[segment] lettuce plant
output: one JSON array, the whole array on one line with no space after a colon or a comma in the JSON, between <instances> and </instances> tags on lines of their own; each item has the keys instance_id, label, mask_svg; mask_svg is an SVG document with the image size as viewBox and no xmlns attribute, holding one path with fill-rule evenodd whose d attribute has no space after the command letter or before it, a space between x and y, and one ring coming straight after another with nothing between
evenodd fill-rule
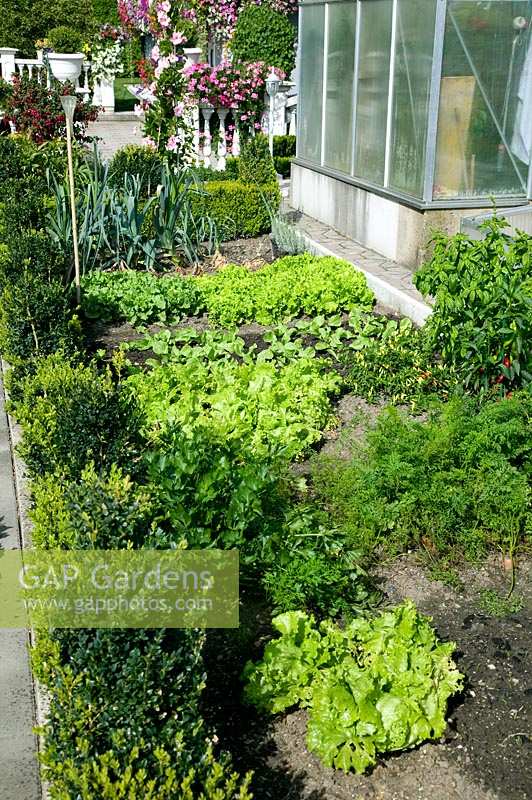
<instances>
[{"instance_id":1,"label":"lettuce plant","mask_svg":"<svg viewBox=\"0 0 532 800\"><path fill-rule=\"evenodd\" d=\"M462 688L463 677L452 660L455 644L439 642L428 619L419 614L412 602L408 601L391 610L385 611L375 618L358 618L342 629L327 620L317 626L313 617L301 612L290 612L273 619L273 626L282 635L266 646L263 660L257 664L248 662L244 671L246 701L267 713L277 713L299 705L309 709L307 745L328 766L361 773L374 764L381 753L411 748L425 741L441 737L446 727L445 717L448 699Z\"/></svg>"}]
</instances>

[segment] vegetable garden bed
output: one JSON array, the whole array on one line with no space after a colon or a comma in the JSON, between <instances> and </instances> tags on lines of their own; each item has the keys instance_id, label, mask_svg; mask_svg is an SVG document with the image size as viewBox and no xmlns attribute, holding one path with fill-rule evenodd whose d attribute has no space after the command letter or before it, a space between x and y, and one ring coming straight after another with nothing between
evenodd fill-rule
<instances>
[{"instance_id":1,"label":"vegetable garden bed","mask_svg":"<svg viewBox=\"0 0 532 800\"><path fill-rule=\"evenodd\" d=\"M421 331L407 321L377 314L363 275L337 259L300 254L249 267L211 261L211 270L199 275L204 242L187 209L197 187L185 176L166 173L164 189L138 211L145 228L129 239L86 236L81 308L72 308L67 227L61 224L60 189L53 209L45 176L31 195L24 152L6 177L11 200L2 207L0 348L13 365L10 381L12 409L24 432L20 452L27 465L33 497L33 544L43 549L213 547L240 550L242 624L237 631L53 631L39 634L33 668L52 696L43 759L53 798L248 799L250 788L256 798L350 798L411 800L415 797L525 800L528 784L526 755L524 623L529 605L527 543L530 534L531 418L527 253L532 247L524 236L509 248L497 247L499 228L494 224L486 245L440 240L432 268L427 266L418 279L436 298L434 319ZM462 267L463 252L482 247L499 255L499 273L476 266L485 287L476 306L467 285L453 284L446 259ZM109 195L116 221L131 193L127 173ZM177 193L188 229L170 225L172 192ZM51 156L41 152L29 162L48 176ZM507 327L507 292L519 327ZM511 567L506 574L492 560L499 550ZM108 185L94 172L91 187ZM190 256L196 269L184 269L181 260ZM502 751L486 755L496 738ZM475 358L466 351L469 331ZM28 204L21 218L17 202Z\"/></svg>"}]
</instances>

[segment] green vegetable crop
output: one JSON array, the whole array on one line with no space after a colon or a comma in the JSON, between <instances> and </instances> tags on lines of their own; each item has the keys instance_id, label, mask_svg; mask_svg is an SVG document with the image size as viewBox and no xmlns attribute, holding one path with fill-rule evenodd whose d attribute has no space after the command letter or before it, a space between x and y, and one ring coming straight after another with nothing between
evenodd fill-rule
<instances>
[{"instance_id":1,"label":"green vegetable crop","mask_svg":"<svg viewBox=\"0 0 532 800\"><path fill-rule=\"evenodd\" d=\"M214 275L198 279L211 320L225 326L251 321L266 325L276 322L285 321L301 315L333 314L339 311L349 311L355 308L372 309L374 297L366 282L364 275L356 270L347 262L331 257L317 257L306 254L285 257L255 272L250 272L247 268L231 265L222 269Z\"/></svg>"},{"instance_id":2,"label":"green vegetable crop","mask_svg":"<svg viewBox=\"0 0 532 800\"><path fill-rule=\"evenodd\" d=\"M440 643L427 619L418 613L414 605L408 601L374 619L356 619L343 630L326 620L317 626L313 617L301 612L290 612L273 619L273 625L282 636L266 646L263 660L257 664L248 662L244 671L246 700L265 712L276 713L297 705L309 708L307 745L328 766L361 773L375 763L380 753L411 748L424 741L442 736L446 726L445 717L448 698L462 688L462 677L451 657L455 647L453 643Z\"/></svg>"}]
</instances>

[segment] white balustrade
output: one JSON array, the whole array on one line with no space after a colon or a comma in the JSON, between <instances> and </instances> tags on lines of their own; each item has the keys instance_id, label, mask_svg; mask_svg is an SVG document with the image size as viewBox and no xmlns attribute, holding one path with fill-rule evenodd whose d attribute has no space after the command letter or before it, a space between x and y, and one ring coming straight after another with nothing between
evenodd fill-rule
<instances>
[{"instance_id":1,"label":"white balustrade","mask_svg":"<svg viewBox=\"0 0 532 800\"><path fill-rule=\"evenodd\" d=\"M202 165L220 171L226 169L228 156L238 157L241 151L240 140L240 135L236 121L239 113L238 109L232 110L226 108L203 105L193 106L187 114L188 119L192 126L193 136L193 153L192 160L197 165ZM297 108L297 96L287 94L294 84L284 83L281 91L275 107L274 118L274 134L283 135L287 133L295 134L296 130ZM267 131L268 125L268 98L266 98L266 110L263 116L263 129ZM213 148L213 140L217 143L217 147Z\"/></svg>"},{"instance_id":2,"label":"white balustrade","mask_svg":"<svg viewBox=\"0 0 532 800\"><path fill-rule=\"evenodd\" d=\"M41 81L46 80L47 87L50 88L52 79L42 51L38 51L38 58L34 59L16 58L17 49L4 47L0 49L0 66L2 78L11 84L15 75L22 76L26 76L32 79L36 79ZM83 63L83 77L78 80L76 87L76 92L82 95L86 98L90 95L89 76L91 65L88 61Z\"/></svg>"},{"instance_id":3,"label":"white balustrade","mask_svg":"<svg viewBox=\"0 0 532 800\"><path fill-rule=\"evenodd\" d=\"M202 165L220 171L226 170L228 156L238 156L240 152L240 136L238 130L234 124L230 109L220 107L196 106L191 109L188 117L192 124L193 134L193 160L196 165ZM213 148L213 141L217 143Z\"/></svg>"},{"instance_id":4,"label":"white balustrade","mask_svg":"<svg viewBox=\"0 0 532 800\"><path fill-rule=\"evenodd\" d=\"M4 80L10 83L15 73L15 60L18 50L15 48L2 47L0 50L0 61L1 75Z\"/></svg>"},{"instance_id":5,"label":"white balustrade","mask_svg":"<svg viewBox=\"0 0 532 800\"><path fill-rule=\"evenodd\" d=\"M236 126L233 132L232 149L232 155L237 158L240 154L240 136L238 128Z\"/></svg>"},{"instance_id":6,"label":"white balustrade","mask_svg":"<svg viewBox=\"0 0 532 800\"><path fill-rule=\"evenodd\" d=\"M194 163L196 166L200 164L200 111L199 106L195 106L192 110L190 116L193 132L193 143Z\"/></svg>"}]
</instances>

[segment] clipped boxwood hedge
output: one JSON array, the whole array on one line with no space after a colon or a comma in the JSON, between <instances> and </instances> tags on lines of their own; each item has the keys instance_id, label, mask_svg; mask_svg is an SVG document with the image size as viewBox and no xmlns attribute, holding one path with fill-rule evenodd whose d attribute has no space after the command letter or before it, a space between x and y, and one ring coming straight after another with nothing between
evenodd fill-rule
<instances>
[{"instance_id":1,"label":"clipped boxwood hedge","mask_svg":"<svg viewBox=\"0 0 532 800\"><path fill-rule=\"evenodd\" d=\"M280 174L284 178L290 177L291 169L292 157L274 157L274 161L276 173Z\"/></svg>"},{"instance_id":2,"label":"clipped boxwood hedge","mask_svg":"<svg viewBox=\"0 0 532 800\"><path fill-rule=\"evenodd\" d=\"M279 208L281 196L278 184L268 184L260 186L234 181L226 181L216 182L212 181L205 184L205 190L193 199L193 214L198 215L208 215L217 223L221 239L226 241L235 238L251 238L269 232L271 228L270 210L274 212Z\"/></svg>"},{"instance_id":3,"label":"clipped boxwood hedge","mask_svg":"<svg viewBox=\"0 0 532 800\"><path fill-rule=\"evenodd\" d=\"M294 157L296 154L296 135L276 135L273 140L273 157Z\"/></svg>"}]
</instances>

